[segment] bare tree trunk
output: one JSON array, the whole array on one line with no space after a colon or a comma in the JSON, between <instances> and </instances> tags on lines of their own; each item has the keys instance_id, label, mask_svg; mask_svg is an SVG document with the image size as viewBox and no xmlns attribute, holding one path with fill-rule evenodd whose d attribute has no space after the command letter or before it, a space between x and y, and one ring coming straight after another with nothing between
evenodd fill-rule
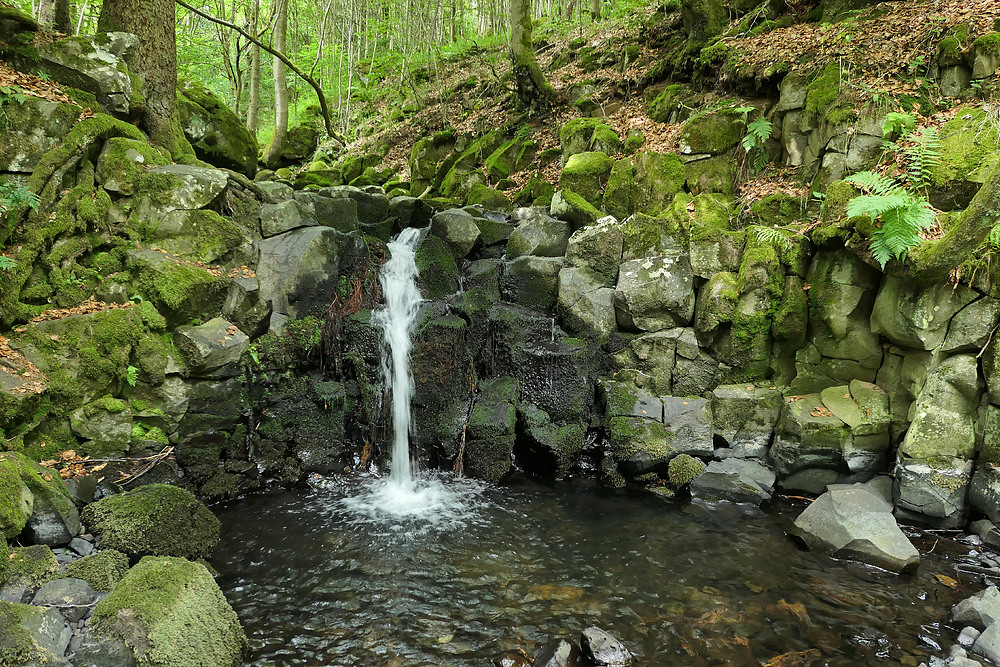
<instances>
[{"instance_id":1,"label":"bare tree trunk","mask_svg":"<svg viewBox=\"0 0 1000 667\"><path fill-rule=\"evenodd\" d=\"M85 19L89 5L89 0L84 0L79 13L79 18L75 30L75 35L80 35L84 19Z\"/></svg>"},{"instance_id":2,"label":"bare tree trunk","mask_svg":"<svg viewBox=\"0 0 1000 667\"><path fill-rule=\"evenodd\" d=\"M174 0L104 0L98 22L98 31L103 32L121 31L133 33L139 37L139 43L134 57L126 64L142 79L145 105L140 111L140 121L154 142L166 148L174 158L194 153L181 131L176 112L176 72L177 68Z\"/></svg>"},{"instance_id":3,"label":"bare tree trunk","mask_svg":"<svg viewBox=\"0 0 1000 667\"><path fill-rule=\"evenodd\" d=\"M555 96L555 91L545 78L537 62L532 42L532 30L530 0L509 0L509 10L511 25L510 50L517 95L522 104L532 112L548 105Z\"/></svg>"},{"instance_id":4,"label":"bare tree trunk","mask_svg":"<svg viewBox=\"0 0 1000 667\"><path fill-rule=\"evenodd\" d=\"M260 100L261 52L259 45L253 44L251 54L251 69L249 89L249 97L246 124L247 128L256 136L258 129L258 119ZM250 29L251 34L258 34L260 0L252 0L251 4Z\"/></svg>"},{"instance_id":5,"label":"bare tree trunk","mask_svg":"<svg viewBox=\"0 0 1000 667\"><path fill-rule=\"evenodd\" d=\"M69 0L40 0L38 7L38 13L39 23L45 26L65 34L72 34L73 26L70 16L70 4Z\"/></svg>"},{"instance_id":6,"label":"bare tree trunk","mask_svg":"<svg viewBox=\"0 0 1000 667\"><path fill-rule=\"evenodd\" d=\"M592 20L596 21L601 19L602 0L592 0L591 11L591 16Z\"/></svg>"},{"instance_id":7,"label":"bare tree trunk","mask_svg":"<svg viewBox=\"0 0 1000 667\"><path fill-rule=\"evenodd\" d=\"M274 168L280 164L281 156L285 148L288 126L289 104L285 62L275 57L273 63L275 98L275 111L274 132L271 139L265 148L263 156L263 163L270 168ZM275 7L275 18L272 43L275 50L284 53L286 46L287 18L287 0L276 0Z\"/></svg>"}]
</instances>

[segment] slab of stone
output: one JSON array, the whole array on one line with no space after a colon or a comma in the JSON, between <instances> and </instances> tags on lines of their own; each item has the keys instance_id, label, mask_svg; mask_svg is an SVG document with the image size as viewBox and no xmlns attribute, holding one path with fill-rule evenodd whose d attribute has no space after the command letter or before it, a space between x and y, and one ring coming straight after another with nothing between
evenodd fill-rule
<instances>
[{"instance_id":1,"label":"slab of stone","mask_svg":"<svg viewBox=\"0 0 1000 667\"><path fill-rule=\"evenodd\" d=\"M933 288L918 287L901 278L887 276L877 296L871 317L871 331L882 334L895 344L909 348L933 350L943 343L948 332L949 320L976 298L979 294L967 288L954 289L951 284L943 284Z\"/></svg>"},{"instance_id":2,"label":"slab of stone","mask_svg":"<svg viewBox=\"0 0 1000 667\"><path fill-rule=\"evenodd\" d=\"M573 233L568 242L566 253L567 265L585 270L600 279L600 286L613 287L617 279L622 257L623 239L621 229L614 217L607 216L596 223L580 229Z\"/></svg>"},{"instance_id":3,"label":"slab of stone","mask_svg":"<svg viewBox=\"0 0 1000 667\"><path fill-rule=\"evenodd\" d=\"M42 585L33 598L32 604L39 606L50 606L57 609L66 619L70 624L80 620L89 613L91 604L96 599L96 593L85 580L73 578L65 578L51 581Z\"/></svg>"},{"instance_id":4,"label":"slab of stone","mask_svg":"<svg viewBox=\"0 0 1000 667\"><path fill-rule=\"evenodd\" d=\"M266 238L292 230L300 227L317 225L317 221L305 215L298 202L293 199L274 204L266 203L261 207L259 215L262 236Z\"/></svg>"},{"instance_id":5,"label":"slab of stone","mask_svg":"<svg viewBox=\"0 0 1000 667\"><path fill-rule=\"evenodd\" d=\"M972 646L972 650L976 653L985 657L994 663L1000 663L1000 623L993 622L980 635Z\"/></svg>"},{"instance_id":6,"label":"slab of stone","mask_svg":"<svg viewBox=\"0 0 1000 667\"><path fill-rule=\"evenodd\" d=\"M566 254L571 231L570 223L550 217L543 209L533 208L523 208L515 211L512 220L518 224L507 239L506 254L508 260L525 255L560 257Z\"/></svg>"},{"instance_id":7,"label":"slab of stone","mask_svg":"<svg viewBox=\"0 0 1000 667\"><path fill-rule=\"evenodd\" d=\"M974 465L972 461L960 458L946 459L910 459L902 456L897 462L894 472L895 479L894 494L898 517L938 528L953 528L964 526L967 521L969 512L968 489L972 478Z\"/></svg>"},{"instance_id":8,"label":"slab of stone","mask_svg":"<svg viewBox=\"0 0 1000 667\"><path fill-rule=\"evenodd\" d=\"M658 331L673 327L690 325L694 314L695 300L693 275L686 255L666 255L628 261L621 264L615 294L616 317L620 328L630 331Z\"/></svg>"},{"instance_id":9,"label":"slab of stone","mask_svg":"<svg viewBox=\"0 0 1000 667\"><path fill-rule=\"evenodd\" d=\"M704 472L692 482L690 488L692 497L709 501L726 501L758 505L770 499L773 493L775 481L775 473L757 461L734 458L727 458L720 461L711 461Z\"/></svg>"},{"instance_id":10,"label":"slab of stone","mask_svg":"<svg viewBox=\"0 0 1000 667\"><path fill-rule=\"evenodd\" d=\"M895 572L913 571L919 564L919 553L898 527L884 500L863 487L835 488L822 495L803 511L795 521L792 532L803 540L810 549L834 556L859 560Z\"/></svg>"},{"instance_id":11,"label":"slab of stone","mask_svg":"<svg viewBox=\"0 0 1000 667\"><path fill-rule=\"evenodd\" d=\"M677 453L705 457L711 457L714 449L711 404L707 399L699 398L663 397L663 421L666 431L667 443Z\"/></svg>"},{"instance_id":12,"label":"slab of stone","mask_svg":"<svg viewBox=\"0 0 1000 667\"><path fill-rule=\"evenodd\" d=\"M954 622L973 627L982 631L1000 618L1000 591L994 584L985 589L954 605L951 611L951 617Z\"/></svg>"},{"instance_id":13,"label":"slab of stone","mask_svg":"<svg viewBox=\"0 0 1000 667\"><path fill-rule=\"evenodd\" d=\"M762 458L767 454L774 428L780 416L783 399L780 390L741 384L718 385L711 391L712 425L714 435L722 438L732 451L732 455L741 458Z\"/></svg>"},{"instance_id":14,"label":"slab of stone","mask_svg":"<svg viewBox=\"0 0 1000 667\"><path fill-rule=\"evenodd\" d=\"M602 344L616 331L616 318L614 306L614 288L604 286L603 278L586 269L575 267L567 267L560 270L558 278L558 293L556 309L564 328L569 334L595 339Z\"/></svg>"},{"instance_id":15,"label":"slab of stone","mask_svg":"<svg viewBox=\"0 0 1000 667\"><path fill-rule=\"evenodd\" d=\"M193 210L205 208L219 196L228 184L228 175L223 171L213 168L176 164L171 164L149 170L149 175L164 175L172 177L172 185L168 192L157 196L155 201L148 197L138 202L137 209L140 215L150 220L158 221L169 212L176 210Z\"/></svg>"},{"instance_id":16,"label":"slab of stone","mask_svg":"<svg viewBox=\"0 0 1000 667\"><path fill-rule=\"evenodd\" d=\"M235 376L240 358L249 346L250 338L235 325L222 318L215 318L201 325L180 327L174 331L174 342L184 358L188 371L192 376L217 378Z\"/></svg>"},{"instance_id":17,"label":"slab of stone","mask_svg":"<svg viewBox=\"0 0 1000 667\"><path fill-rule=\"evenodd\" d=\"M446 243L456 259L464 258L480 240L481 232L472 215L462 209L452 209L435 214L431 220L431 233L440 238Z\"/></svg>"},{"instance_id":18,"label":"slab of stone","mask_svg":"<svg viewBox=\"0 0 1000 667\"><path fill-rule=\"evenodd\" d=\"M584 658L594 665L621 667L633 664L633 656L618 639L609 633L595 626L585 628L581 635L581 647Z\"/></svg>"}]
</instances>

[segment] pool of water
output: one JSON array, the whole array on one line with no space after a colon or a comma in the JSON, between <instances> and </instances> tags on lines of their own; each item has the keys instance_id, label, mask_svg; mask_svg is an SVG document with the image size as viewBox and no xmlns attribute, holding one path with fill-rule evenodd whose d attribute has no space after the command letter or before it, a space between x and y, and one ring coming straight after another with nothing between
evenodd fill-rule
<instances>
[{"instance_id":1,"label":"pool of water","mask_svg":"<svg viewBox=\"0 0 1000 667\"><path fill-rule=\"evenodd\" d=\"M967 551L959 543L916 534L913 538L924 557L916 575L902 576L800 550L784 533L802 507L778 504L767 511L727 504L671 504L648 494L604 491L583 483L547 487L526 482L507 487L461 486L461 507L441 523L405 513L386 519L358 510L356 500L366 480L330 482L326 488L251 498L218 510L224 533L213 563L221 573L219 583L245 626L253 651L251 665L390 665L481 666L505 652L532 652L552 638L578 639L581 629L595 624L615 634L647 665L758 665L784 653L805 652L795 665L915 664L953 643L954 631L944 626L950 606L979 588L972 584L952 589L934 575L956 576L951 561Z\"/></svg>"}]
</instances>

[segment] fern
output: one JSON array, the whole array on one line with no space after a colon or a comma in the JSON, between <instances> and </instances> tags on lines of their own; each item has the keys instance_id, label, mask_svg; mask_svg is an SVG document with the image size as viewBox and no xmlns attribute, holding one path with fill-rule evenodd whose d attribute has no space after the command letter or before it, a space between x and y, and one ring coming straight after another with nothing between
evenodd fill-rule
<instances>
[{"instance_id":1,"label":"fern","mask_svg":"<svg viewBox=\"0 0 1000 667\"><path fill-rule=\"evenodd\" d=\"M916 128L917 118L912 114L906 113L890 112L886 117L882 124L883 138L888 139L891 135L906 136Z\"/></svg>"},{"instance_id":2,"label":"fern","mask_svg":"<svg viewBox=\"0 0 1000 667\"><path fill-rule=\"evenodd\" d=\"M906 159L908 169L907 174L914 187L923 188L929 183L932 169L939 163L941 157L940 150L940 139L936 128L923 127L914 136L915 143L903 149L903 153Z\"/></svg>"},{"instance_id":3,"label":"fern","mask_svg":"<svg viewBox=\"0 0 1000 667\"><path fill-rule=\"evenodd\" d=\"M0 255L0 271L3 271L11 269L17 266L17 263L13 260L5 256Z\"/></svg>"},{"instance_id":4,"label":"fern","mask_svg":"<svg viewBox=\"0 0 1000 667\"><path fill-rule=\"evenodd\" d=\"M932 227L936 219L934 210L926 199L915 194L894 180L871 172L861 172L844 179L874 194L856 196L847 203L847 215L851 217L866 215L882 223L872 234L870 250L882 269L892 258L902 262L909 249L920 243L920 233Z\"/></svg>"},{"instance_id":5,"label":"fern","mask_svg":"<svg viewBox=\"0 0 1000 667\"><path fill-rule=\"evenodd\" d=\"M996 250L1000 250L1000 223L992 228L988 236L988 243L991 249Z\"/></svg>"},{"instance_id":6,"label":"fern","mask_svg":"<svg viewBox=\"0 0 1000 667\"><path fill-rule=\"evenodd\" d=\"M787 251L792 249L792 243L779 229L761 226L754 226L749 229L758 244L771 246L779 250Z\"/></svg>"}]
</instances>

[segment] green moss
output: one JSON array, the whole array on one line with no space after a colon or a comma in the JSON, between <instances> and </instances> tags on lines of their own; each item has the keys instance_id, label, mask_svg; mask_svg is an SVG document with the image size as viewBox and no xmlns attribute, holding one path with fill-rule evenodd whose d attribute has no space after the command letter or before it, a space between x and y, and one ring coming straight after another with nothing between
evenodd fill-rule
<instances>
[{"instance_id":1,"label":"green moss","mask_svg":"<svg viewBox=\"0 0 1000 667\"><path fill-rule=\"evenodd\" d=\"M75 505L58 472L40 465L23 454L14 452L2 452L0 456L0 466L8 467L18 472L23 483L33 496L35 508L44 507L57 513L71 532L79 527L78 515Z\"/></svg>"},{"instance_id":2,"label":"green moss","mask_svg":"<svg viewBox=\"0 0 1000 667\"><path fill-rule=\"evenodd\" d=\"M128 493L104 498L85 507L82 517L85 524L101 537L102 546L120 551L132 557L147 555L163 555L187 557L208 557L219 539L219 520L188 491L171 485L154 484L138 488Z\"/></svg>"},{"instance_id":3,"label":"green moss","mask_svg":"<svg viewBox=\"0 0 1000 667\"><path fill-rule=\"evenodd\" d=\"M976 39L973 45L977 52L987 53L996 55L1000 54L1000 31L983 35Z\"/></svg>"},{"instance_id":4,"label":"green moss","mask_svg":"<svg viewBox=\"0 0 1000 667\"><path fill-rule=\"evenodd\" d=\"M687 454L681 454L671 459L668 465L668 478L671 485L676 489L689 484L706 470L706 465L698 459Z\"/></svg>"},{"instance_id":5,"label":"green moss","mask_svg":"<svg viewBox=\"0 0 1000 667\"><path fill-rule=\"evenodd\" d=\"M67 565L65 575L69 577L81 579L87 582L96 592L110 592L129 569L129 561L127 556L120 552L113 549L106 549L97 553L72 562Z\"/></svg>"},{"instance_id":6,"label":"green moss","mask_svg":"<svg viewBox=\"0 0 1000 667\"><path fill-rule=\"evenodd\" d=\"M469 205L480 205L489 211L509 211L513 209L513 203L502 193L495 189L485 185L481 184L473 187L466 198Z\"/></svg>"},{"instance_id":7,"label":"green moss","mask_svg":"<svg viewBox=\"0 0 1000 667\"><path fill-rule=\"evenodd\" d=\"M37 588L48 581L58 577L59 571L59 564L53 552L48 546L41 545L26 547L19 547L11 550L8 561L7 582L24 582L31 588Z\"/></svg>"},{"instance_id":8,"label":"green moss","mask_svg":"<svg viewBox=\"0 0 1000 667\"><path fill-rule=\"evenodd\" d=\"M20 468L0 460L0 541L16 537L21 533L31 514L33 507L33 496L21 478Z\"/></svg>"},{"instance_id":9,"label":"green moss","mask_svg":"<svg viewBox=\"0 0 1000 667\"><path fill-rule=\"evenodd\" d=\"M938 42L937 59L938 65L944 67L956 65L962 63L962 50L961 43L957 37L947 37Z\"/></svg>"},{"instance_id":10,"label":"green moss","mask_svg":"<svg viewBox=\"0 0 1000 667\"><path fill-rule=\"evenodd\" d=\"M603 198L602 208L607 212L620 220L625 219L639 208L642 194L635 178L632 162L628 159L615 161L609 175Z\"/></svg>"},{"instance_id":11,"label":"green moss","mask_svg":"<svg viewBox=\"0 0 1000 667\"><path fill-rule=\"evenodd\" d=\"M745 131L745 114L734 107L725 107L720 109L697 114L686 121L681 131L680 141L682 146L686 146L685 153L719 155L727 152L739 143Z\"/></svg>"},{"instance_id":12,"label":"green moss","mask_svg":"<svg viewBox=\"0 0 1000 667\"><path fill-rule=\"evenodd\" d=\"M1000 147L1000 132L990 120L982 107L968 107L959 110L955 118L947 122L941 129L940 159L931 168L931 179L934 185L940 188L953 187L956 182L975 183L983 183L998 161L997 152Z\"/></svg>"},{"instance_id":13,"label":"green moss","mask_svg":"<svg viewBox=\"0 0 1000 667\"><path fill-rule=\"evenodd\" d=\"M834 62L827 65L813 80L808 86L805 107L806 112L814 117L825 115L829 109L833 107L835 101L839 96L842 83L842 74L838 64Z\"/></svg>"},{"instance_id":14,"label":"green moss","mask_svg":"<svg viewBox=\"0 0 1000 667\"><path fill-rule=\"evenodd\" d=\"M192 665L211 665L215 667L237 667L247 648L247 641L236 616L205 566L178 558L145 557L128 572L117 587L96 606L91 621L91 629L98 637L112 637L129 643L139 654L139 663L167 667L188 667Z\"/></svg>"},{"instance_id":15,"label":"green moss","mask_svg":"<svg viewBox=\"0 0 1000 667\"><path fill-rule=\"evenodd\" d=\"M418 245L415 252L415 260L418 271L418 284L424 297L431 300L441 299L454 293L458 288L458 268L453 255L447 245L441 239L429 233Z\"/></svg>"},{"instance_id":16,"label":"green moss","mask_svg":"<svg viewBox=\"0 0 1000 667\"><path fill-rule=\"evenodd\" d=\"M698 58L699 62L702 66L709 67L719 66L725 62L729 51L728 45L722 41L718 41L706 47L701 50Z\"/></svg>"},{"instance_id":17,"label":"green moss","mask_svg":"<svg viewBox=\"0 0 1000 667\"><path fill-rule=\"evenodd\" d=\"M0 664L7 665L21 665L26 664L38 656L39 651L25 623L27 619L32 619L43 612L40 608L0 600ZM0 19L3 18L5 7L0 7Z\"/></svg>"}]
</instances>

